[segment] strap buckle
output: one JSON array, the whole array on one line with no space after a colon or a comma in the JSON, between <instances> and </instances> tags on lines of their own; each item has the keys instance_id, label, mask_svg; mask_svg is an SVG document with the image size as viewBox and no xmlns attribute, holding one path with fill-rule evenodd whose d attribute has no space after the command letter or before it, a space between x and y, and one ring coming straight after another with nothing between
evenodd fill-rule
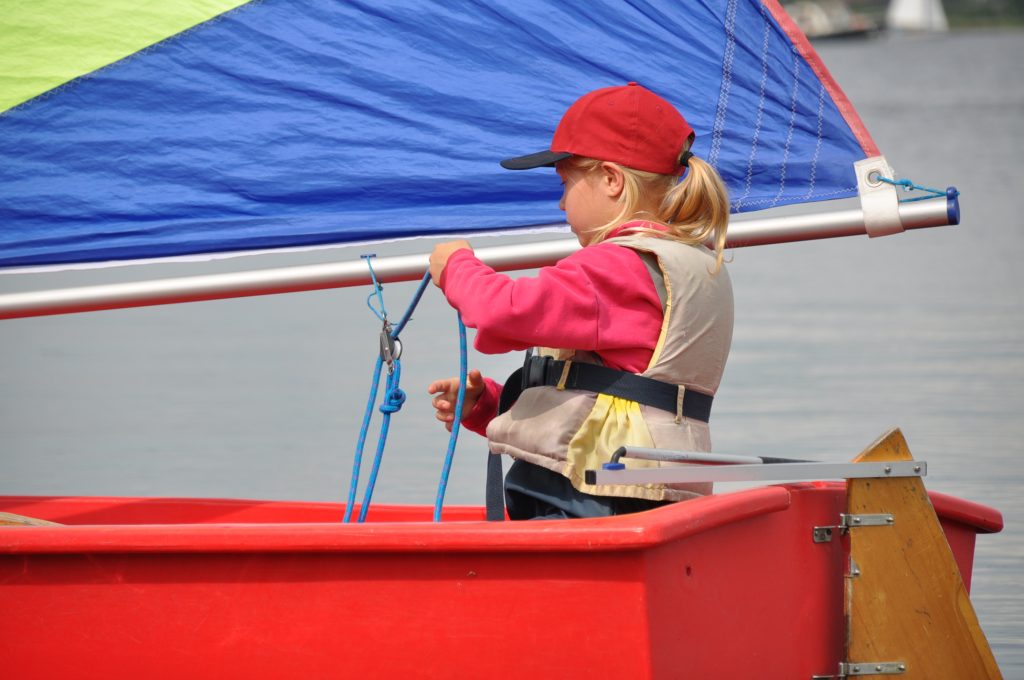
<instances>
[{"instance_id":1,"label":"strap buckle","mask_svg":"<svg viewBox=\"0 0 1024 680\"><path fill-rule=\"evenodd\" d=\"M554 359L550 356L534 356L532 348L527 351L522 374L522 389L546 385L548 384L548 374L552 366Z\"/></svg>"}]
</instances>

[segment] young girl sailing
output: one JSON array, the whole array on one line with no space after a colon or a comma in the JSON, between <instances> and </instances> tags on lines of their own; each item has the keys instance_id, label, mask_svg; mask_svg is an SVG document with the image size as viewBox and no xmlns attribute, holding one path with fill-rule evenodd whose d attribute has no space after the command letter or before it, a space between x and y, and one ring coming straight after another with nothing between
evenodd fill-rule
<instances>
[{"instance_id":1,"label":"young girl sailing","mask_svg":"<svg viewBox=\"0 0 1024 680\"><path fill-rule=\"evenodd\" d=\"M709 493L711 484L667 485L587 485L583 471L600 467L620 445L710 451L709 413L729 352L734 321L731 283L722 261L729 213L726 190L714 169L690 153L695 134L682 115L666 100L636 84L595 90L578 99L562 117L547 151L502 161L503 167L514 170L553 166L565 187L560 206L583 249L532 276L514 279L496 272L475 257L468 241L439 244L430 257L430 275L468 326L477 329L475 348L485 354L543 347L527 361L522 378L507 386L504 402L516 398L510 409L498 415L502 386L473 370L469 373L462 417L464 426L487 437L492 454L506 454L515 459L505 479L506 508L511 519L590 517L634 512ZM429 385L437 418L451 427L459 380L438 380ZM629 467L658 466L657 462L629 461Z\"/></svg>"}]
</instances>

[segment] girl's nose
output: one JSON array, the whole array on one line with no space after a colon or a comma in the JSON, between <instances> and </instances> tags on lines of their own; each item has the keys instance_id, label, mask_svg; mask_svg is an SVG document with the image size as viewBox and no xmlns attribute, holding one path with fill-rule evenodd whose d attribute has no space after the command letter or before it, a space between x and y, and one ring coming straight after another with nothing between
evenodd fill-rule
<instances>
[{"instance_id":1,"label":"girl's nose","mask_svg":"<svg viewBox=\"0 0 1024 680\"><path fill-rule=\"evenodd\" d=\"M563 211L565 211L565 196L564 191L559 202L559 209Z\"/></svg>"}]
</instances>

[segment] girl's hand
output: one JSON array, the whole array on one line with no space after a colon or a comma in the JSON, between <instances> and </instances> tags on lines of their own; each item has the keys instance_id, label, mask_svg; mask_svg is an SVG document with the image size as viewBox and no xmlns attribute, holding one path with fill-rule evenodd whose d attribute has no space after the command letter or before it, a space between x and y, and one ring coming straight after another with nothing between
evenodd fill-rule
<instances>
[{"instance_id":1,"label":"girl's hand","mask_svg":"<svg viewBox=\"0 0 1024 680\"><path fill-rule=\"evenodd\" d=\"M440 287L440 278L451 254L460 249L468 249L472 252L472 248L468 241L464 240L457 240L439 244L434 248L430 256L429 263L429 271L434 284Z\"/></svg>"},{"instance_id":2,"label":"girl's hand","mask_svg":"<svg viewBox=\"0 0 1024 680\"><path fill-rule=\"evenodd\" d=\"M436 410L435 417L445 424L447 430L451 432L454 421L454 412L460 383L458 378L450 378L432 382L428 387L428 393L434 396L432 404ZM471 412L485 389L484 380L479 370L473 369L468 373L462 413L459 420Z\"/></svg>"}]
</instances>

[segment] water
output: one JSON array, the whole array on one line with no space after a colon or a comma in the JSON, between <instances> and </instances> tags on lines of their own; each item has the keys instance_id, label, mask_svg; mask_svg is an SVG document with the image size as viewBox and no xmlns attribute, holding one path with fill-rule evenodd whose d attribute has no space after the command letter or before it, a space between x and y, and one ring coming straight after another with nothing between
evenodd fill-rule
<instances>
[{"instance_id":1,"label":"water","mask_svg":"<svg viewBox=\"0 0 1024 680\"><path fill-rule=\"evenodd\" d=\"M738 302L734 350L715 408L714 429L717 450L846 461L890 427L900 426L916 456L930 463L929 488L1000 508L1007 526L1001 534L978 536L973 593L975 607L1006 677L1024 677L1024 502L1021 495L1024 392L1024 222L1013 202L1024 185L1024 70L1024 33L990 31L819 45L822 56L899 174L936 187L955 183L963 193L963 225L879 239L855 238L735 251L730 265ZM340 500L347 491L353 445L365 402L376 346L377 322L365 306L366 290L350 290L2 322L0 326L0 493L216 496ZM377 501L432 504L447 435L433 419L424 387L432 378L457 372L455 315L431 291L407 331L403 381L411 400L396 418L376 497ZM283 265L356 256L345 251L190 265L0 278L0 290L13 291ZM447 495L450 503L481 503L484 443L468 433L461 444ZM473 364L498 377L513 370L519 358L473 356ZM388 285L385 296L393 316L400 313L414 286ZM423 250L424 244L375 247L380 255Z\"/></svg>"}]
</instances>

